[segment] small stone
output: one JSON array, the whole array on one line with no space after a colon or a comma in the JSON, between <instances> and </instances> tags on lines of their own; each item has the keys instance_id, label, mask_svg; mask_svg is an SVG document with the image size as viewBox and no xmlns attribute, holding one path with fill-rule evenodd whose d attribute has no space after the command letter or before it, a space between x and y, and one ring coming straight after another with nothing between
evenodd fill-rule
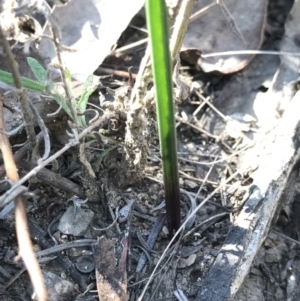
<instances>
[{"instance_id":1,"label":"small stone","mask_svg":"<svg viewBox=\"0 0 300 301\"><path fill-rule=\"evenodd\" d=\"M180 269L185 268L187 266L186 261L186 259L184 258L180 258L178 262L178 266L176 266Z\"/></svg>"},{"instance_id":2,"label":"small stone","mask_svg":"<svg viewBox=\"0 0 300 301\"><path fill-rule=\"evenodd\" d=\"M163 226L162 231L165 235L169 235L169 232L167 227L165 226Z\"/></svg>"},{"instance_id":3,"label":"small stone","mask_svg":"<svg viewBox=\"0 0 300 301\"><path fill-rule=\"evenodd\" d=\"M186 148L191 152L196 152L197 150L196 144L192 142L186 144Z\"/></svg>"},{"instance_id":4,"label":"small stone","mask_svg":"<svg viewBox=\"0 0 300 301\"><path fill-rule=\"evenodd\" d=\"M186 260L186 265L189 266L193 265L197 257L197 255L195 254L191 254Z\"/></svg>"},{"instance_id":5,"label":"small stone","mask_svg":"<svg viewBox=\"0 0 300 301\"><path fill-rule=\"evenodd\" d=\"M118 222L119 221L121 223L127 221L127 219L131 210L132 205L134 204L134 200L133 199L129 201L127 205L120 209L119 214Z\"/></svg>"},{"instance_id":6,"label":"small stone","mask_svg":"<svg viewBox=\"0 0 300 301\"><path fill-rule=\"evenodd\" d=\"M191 85L191 90L198 90L204 87L204 85L205 85L203 81L199 80L195 81L193 81Z\"/></svg>"},{"instance_id":7,"label":"small stone","mask_svg":"<svg viewBox=\"0 0 300 301\"><path fill-rule=\"evenodd\" d=\"M87 231L89 225L93 219L95 213L88 209L82 209L80 208L75 211L73 206L69 206L66 211L61 218L58 227L59 231L63 233L68 235L81 236Z\"/></svg>"},{"instance_id":8,"label":"small stone","mask_svg":"<svg viewBox=\"0 0 300 301\"><path fill-rule=\"evenodd\" d=\"M191 189L193 189L199 186L198 185L198 184L193 181L189 180L185 180L184 182L185 186Z\"/></svg>"}]
</instances>

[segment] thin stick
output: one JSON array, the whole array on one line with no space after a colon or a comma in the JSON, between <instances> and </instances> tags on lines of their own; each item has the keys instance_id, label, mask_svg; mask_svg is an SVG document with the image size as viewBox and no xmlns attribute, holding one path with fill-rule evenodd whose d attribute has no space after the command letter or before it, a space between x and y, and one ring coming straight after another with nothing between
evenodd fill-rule
<instances>
[{"instance_id":1,"label":"thin stick","mask_svg":"<svg viewBox=\"0 0 300 301\"><path fill-rule=\"evenodd\" d=\"M197 96L203 101L203 103L207 104L208 106L226 122L231 118L227 117L221 112L206 98L200 93L197 90L195 91Z\"/></svg>"},{"instance_id":2,"label":"thin stick","mask_svg":"<svg viewBox=\"0 0 300 301\"><path fill-rule=\"evenodd\" d=\"M183 161L190 162L197 165L204 165L208 166L224 162L233 157L244 151L253 146L257 143L258 143L262 140L258 140L258 139L251 142L250 143L239 150L224 158L222 158L218 160L211 162L205 162L191 161L184 158L179 157L178 159Z\"/></svg>"},{"instance_id":3,"label":"thin stick","mask_svg":"<svg viewBox=\"0 0 300 301\"><path fill-rule=\"evenodd\" d=\"M194 226L189 232L185 234L183 238L186 238L198 230L201 226L210 221L216 218L224 216L230 214L230 212L222 212L224 213L220 213L210 217L207 219L203 221L197 225Z\"/></svg>"},{"instance_id":4,"label":"thin stick","mask_svg":"<svg viewBox=\"0 0 300 301\"><path fill-rule=\"evenodd\" d=\"M300 246L300 241L294 239L284 234L273 229L272 228L272 232L273 232L278 235L287 240Z\"/></svg>"},{"instance_id":5,"label":"thin stick","mask_svg":"<svg viewBox=\"0 0 300 301\"><path fill-rule=\"evenodd\" d=\"M144 38L144 39L138 41L125 46L121 47L117 49L116 49L109 54L109 56L114 56L112 55L120 54L122 55L130 51L134 48L144 44L147 44L149 39L148 38Z\"/></svg>"},{"instance_id":6,"label":"thin stick","mask_svg":"<svg viewBox=\"0 0 300 301\"><path fill-rule=\"evenodd\" d=\"M22 199L21 194L14 199L15 205L15 212L16 230L19 249L19 256L21 256L28 270L29 275L35 291L38 297L38 301L47 301L47 292L42 274L37 260L35 256L30 238L28 227L26 211L24 200ZM0 143L4 162L8 178L12 181L15 182L19 180L18 172L17 171L9 141L6 135L0 133ZM3 100L1 95L0 104L0 129L5 130L3 114Z\"/></svg>"},{"instance_id":7,"label":"thin stick","mask_svg":"<svg viewBox=\"0 0 300 301\"><path fill-rule=\"evenodd\" d=\"M206 58L220 56L226 56L239 55L258 54L271 55L275 55L280 56L278 55L295 56L300 56L300 53L298 52L285 52L271 51L253 50L240 50L238 51L231 51L219 52L208 54L203 54L202 53L201 58Z\"/></svg>"},{"instance_id":8,"label":"thin stick","mask_svg":"<svg viewBox=\"0 0 300 301\"><path fill-rule=\"evenodd\" d=\"M24 90L21 80L21 78L16 61L12 52L9 44L6 38L1 26L0 27L0 41L2 41L4 52L6 55L6 60L13 77L15 85L17 89L17 95L19 100L21 104L22 113L25 123L26 132L29 140L31 142L31 146L33 150L33 159L35 160L38 156L36 147L37 145L37 140L34 129L33 120L30 113L30 109L27 96L26 90Z\"/></svg>"},{"instance_id":9,"label":"thin stick","mask_svg":"<svg viewBox=\"0 0 300 301\"><path fill-rule=\"evenodd\" d=\"M196 207L196 201L200 194L205 184L207 183L209 176L211 173L214 167L214 165L212 165L209 169L204 178L203 182L198 190L196 195L193 198L190 193L186 193L190 199L191 205L189 212L192 212ZM193 216L187 224L185 228L186 231L190 230L195 221L196 217L197 216Z\"/></svg>"},{"instance_id":10,"label":"thin stick","mask_svg":"<svg viewBox=\"0 0 300 301\"><path fill-rule=\"evenodd\" d=\"M44 160L48 158L50 154L51 148L51 144L49 135L48 130L43 119L41 117L38 111L29 99L29 105L36 120L41 130L43 136L44 142L44 154L42 158L38 160ZM38 139L37 141L37 147L38 145Z\"/></svg>"},{"instance_id":11,"label":"thin stick","mask_svg":"<svg viewBox=\"0 0 300 301\"><path fill-rule=\"evenodd\" d=\"M62 78L65 91L66 95L66 99L72 115L73 122L77 125L78 125L77 120L77 114L76 110L73 105L74 101L73 100L73 95L70 93L65 74L65 70L62 59L61 54L60 45L59 34L54 27L51 27L52 32L53 36L53 40L55 47L57 56L59 63L59 68L61 72L61 76Z\"/></svg>"},{"instance_id":12,"label":"thin stick","mask_svg":"<svg viewBox=\"0 0 300 301\"><path fill-rule=\"evenodd\" d=\"M190 16L190 22L192 22L201 17L209 11L209 9L210 9L217 5L216 1L215 3L210 4L199 10Z\"/></svg>"},{"instance_id":13,"label":"thin stick","mask_svg":"<svg viewBox=\"0 0 300 301\"><path fill-rule=\"evenodd\" d=\"M213 138L217 140L219 139L219 136L214 135L199 127L190 123L189 122L184 120L185 119L178 117L180 116L176 116L176 120L191 127L200 132L206 135L211 138Z\"/></svg>"},{"instance_id":14,"label":"thin stick","mask_svg":"<svg viewBox=\"0 0 300 301\"><path fill-rule=\"evenodd\" d=\"M115 75L120 77L129 78L130 78L130 73L125 71L120 70L116 70L102 67L98 67L96 71L97 72L102 72L111 75ZM133 73L131 73L132 78L135 79L136 79L137 75Z\"/></svg>"}]
</instances>

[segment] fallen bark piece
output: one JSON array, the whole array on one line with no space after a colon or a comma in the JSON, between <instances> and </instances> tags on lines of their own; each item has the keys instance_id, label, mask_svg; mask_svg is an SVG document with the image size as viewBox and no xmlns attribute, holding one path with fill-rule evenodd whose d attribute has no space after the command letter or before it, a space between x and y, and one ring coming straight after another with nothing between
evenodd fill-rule
<instances>
[{"instance_id":1,"label":"fallen bark piece","mask_svg":"<svg viewBox=\"0 0 300 301\"><path fill-rule=\"evenodd\" d=\"M195 301L227 301L232 300L243 283L250 269L252 263L262 244L267 236L272 222L276 218L283 201L282 195L294 166L299 161L300 155L298 151L299 145L299 126L300 92L297 92L283 116L277 128L266 136L263 144L256 144L255 148L259 148L260 159L259 168L252 175L256 186L238 217L235 223L232 227L218 256L208 275L203 282Z\"/></svg>"},{"instance_id":2,"label":"fallen bark piece","mask_svg":"<svg viewBox=\"0 0 300 301\"><path fill-rule=\"evenodd\" d=\"M127 301L127 275L126 266L128 247L128 231L125 231L120 240L109 239L103 236L92 246L95 262L96 280L99 299L102 301Z\"/></svg>"}]
</instances>

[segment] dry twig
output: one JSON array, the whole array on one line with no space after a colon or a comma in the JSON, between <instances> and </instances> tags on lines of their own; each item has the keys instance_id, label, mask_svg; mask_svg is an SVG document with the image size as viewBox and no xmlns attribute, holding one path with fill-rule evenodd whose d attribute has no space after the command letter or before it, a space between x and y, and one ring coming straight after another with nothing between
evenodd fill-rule
<instances>
[{"instance_id":1,"label":"dry twig","mask_svg":"<svg viewBox=\"0 0 300 301\"><path fill-rule=\"evenodd\" d=\"M29 104L26 91L23 87L20 75L17 64L14 57L9 44L6 38L1 26L0 27L0 41L3 45L4 52L6 55L6 60L8 64L14 80L15 85L17 89L17 95L20 102L24 120L25 124L26 131L30 142L33 149L33 159L37 159L37 151L36 147L37 145L37 141L33 125L33 121L31 117Z\"/></svg>"},{"instance_id":2,"label":"dry twig","mask_svg":"<svg viewBox=\"0 0 300 301\"><path fill-rule=\"evenodd\" d=\"M37 260L35 256L30 238L28 227L25 204L23 199L21 195L19 195L14 199L15 205L15 212L16 228L19 250L19 255L23 260L28 270L29 275L35 291L38 297L38 301L47 301L47 293L42 273ZM7 175L10 180L14 182L18 182L19 178L16 165L15 164L10 145L8 138L4 134L0 133L0 143ZM0 129L5 132L5 127L3 115L3 100L1 95L0 104Z\"/></svg>"}]
</instances>

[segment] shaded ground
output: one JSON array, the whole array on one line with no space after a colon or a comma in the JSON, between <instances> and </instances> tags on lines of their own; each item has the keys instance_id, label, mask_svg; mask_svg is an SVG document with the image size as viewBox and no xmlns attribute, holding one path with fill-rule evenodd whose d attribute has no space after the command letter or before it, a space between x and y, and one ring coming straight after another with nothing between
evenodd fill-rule
<instances>
[{"instance_id":1,"label":"shaded ground","mask_svg":"<svg viewBox=\"0 0 300 301\"><path fill-rule=\"evenodd\" d=\"M127 283L130 300L137 300L149 275L168 243L168 232L163 219L164 207L160 208L164 198L158 141L155 133L156 127L154 119L148 119L153 131L144 170L134 178L126 178L128 168L122 146L125 131L126 101L129 91L127 80L119 76L101 76L101 84L89 101L99 106L99 91L105 96L100 102L100 107L118 113L97 130L97 140L85 147L85 156L97 175L94 179L78 158L79 149L75 147L66 152L47 169L53 172L33 178L27 183L32 196L28 198L27 209L32 237L38 251L50 249L57 244L62 245L75 241L78 245L46 255L48 262L42 263L47 286L53 300L90 300L97 299L94 268L101 270L107 262L120 268L109 272L114 273L127 271ZM184 234L178 245L175 245L164 261L143 300L175 300L174 291L180 288L190 300L194 300L224 241L231 225L237 217L240 207L247 199L247 191L251 184L251 173L238 176L199 210L193 224ZM241 155L236 155L213 166L198 163L209 163L217 159L227 157L244 146L251 137L250 130L242 144L239 136L225 130L225 122L193 91L188 101L178 105L178 138L178 146L180 166L180 182L182 190L182 220L186 217L193 204L192 200L209 171L208 177L199 194L198 205L219 183L232 174L243 164ZM241 119L246 113L254 117L259 117L254 104L257 94L266 92L279 65L279 58L274 56L257 56L245 70L237 74L225 75L206 74L189 65L181 67L184 81L197 86L204 97L213 97L213 103L223 114ZM255 261L249 276L235 300L299 300L299 262L297 244L271 232ZM5 219L0 219L0 292L6 300L30 300L32 289L26 272L19 275L23 265L14 261L17 251L13 214L9 214ZM285 19L290 7L288 1L271 0L269 4L269 14L263 49L277 50L282 36ZM297 218L299 193L296 189L287 196L287 205L282 211L276 225L277 230L295 239L299 239ZM47 123L51 136L53 152L59 149L68 141L66 117L62 115ZM136 73L143 52L142 49L119 58L111 57L102 66L126 71L127 66L135 65L132 72ZM158 227L158 237L153 249L143 243L149 238L152 227ZM32 168L24 157L19 162L20 176ZM298 185L298 166L291 177L291 190ZM24 132L10 139L12 144L21 143L25 140ZM124 255L124 246L129 249L128 264L123 267L120 263ZM18 124L16 114L7 112L12 128ZM188 124L200 125L212 135L205 135ZM129 28L120 39L128 42L128 36L134 35L134 30ZM2 182L0 191L5 191L8 185ZM253 131L258 128L254 121L250 126ZM95 244L97 238L104 236L99 244ZM37 96L36 104L44 103ZM154 107L149 117L154 118ZM16 280L7 287L16 274ZM81 296L87 287L89 292ZM5 99L13 106L11 99ZM57 182L64 183L61 188ZM58 174L62 177L57 181ZM131 212L127 217L126 211ZM129 246L127 239L129 233Z\"/></svg>"}]
</instances>

